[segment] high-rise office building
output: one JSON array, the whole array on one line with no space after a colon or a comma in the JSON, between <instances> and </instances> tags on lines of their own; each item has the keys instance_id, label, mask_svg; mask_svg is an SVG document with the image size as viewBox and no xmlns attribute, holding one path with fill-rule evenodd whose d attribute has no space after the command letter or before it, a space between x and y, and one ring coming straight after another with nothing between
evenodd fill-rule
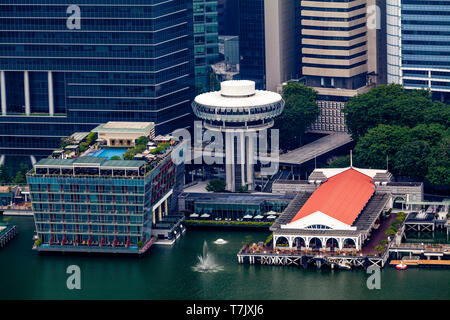
<instances>
[{"instance_id":1,"label":"high-rise office building","mask_svg":"<svg viewBox=\"0 0 450 320\"><path fill-rule=\"evenodd\" d=\"M239 0L218 0L218 25L219 35L224 35L233 36L239 34Z\"/></svg>"},{"instance_id":2,"label":"high-rise office building","mask_svg":"<svg viewBox=\"0 0 450 320\"><path fill-rule=\"evenodd\" d=\"M300 54L301 56L301 43L300 12L300 0L270 0L265 2L264 9L265 31L265 51L266 89L272 91L276 91L279 86L286 81L299 78L301 73Z\"/></svg>"},{"instance_id":3,"label":"high-rise office building","mask_svg":"<svg viewBox=\"0 0 450 320\"><path fill-rule=\"evenodd\" d=\"M434 98L443 101L450 102L450 1L422 1L400 0L387 0L387 26L388 82L401 84L408 89L429 89L432 93Z\"/></svg>"},{"instance_id":4,"label":"high-rise office building","mask_svg":"<svg viewBox=\"0 0 450 320\"><path fill-rule=\"evenodd\" d=\"M265 35L264 12L264 0L239 0L239 25L240 29L239 36L240 64L240 78L243 79L254 81L257 89L265 89L265 76L266 72L265 57Z\"/></svg>"},{"instance_id":5,"label":"high-rise office building","mask_svg":"<svg viewBox=\"0 0 450 320\"><path fill-rule=\"evenodd\" d=\"M218 23L217 0L193 0L193 7L194 31L194 48L195 70L195 80L197 92L203 92L212 90L210 81L211 67L209 67L219 59L218 44Z\"/></svg>"},{"instance_id":6,"label":"high-rise office building","mask_svg":"<svg viewBox=\"0 0 450 320\"><path fill-rule=\"evenodd\" d=\"M345 1L301 1L302 53L302 69L307 85L314 88L318 93L318 103L321 108L321 113L316 123L312 125L312 130L325 132L346 131L344 116L342 109L346 101L358 94L368 91L375 83L380 82L381 54L383 47L380 39L383 27L381 16L383 9L381 1L371 0L349 0ZM371 19L369 25L367 19Z\"/></svg>"},{"instance_id":7,"label":"high-rise office building","mask_svg":"<svg viewBox=\"0 0 450 320\"><path fill-rule=\"evenodd\" d=\"M240 78L255 81L257 89L266 89L274 92L280 84L292 78L297 78L300 72L299 63L300 26L299 17L299 0L240 0L240 25L239 44L241 60L240 65Z\"/></svg>"},{"instance_id":8,"label":"high-rise office building","mask_svg":"<svg viewBox=\"0 0 450 320\"><path fill-rule=\"evenodd\" d=\"M167 1L163 0L85 0L75 1L59 0L39 2L27 0L14 0L0 3L0 92L1 98L0 127L0 154L46 156L59 145L61 137L67 136L76 131L88 132L99 124L109 120L144 121L155 122L156 133L168 133L176 128L189 126L192 119L190 103L194 97L193 45L192 40L192 3L182 0Z\"/></svg>"}]
</instances>

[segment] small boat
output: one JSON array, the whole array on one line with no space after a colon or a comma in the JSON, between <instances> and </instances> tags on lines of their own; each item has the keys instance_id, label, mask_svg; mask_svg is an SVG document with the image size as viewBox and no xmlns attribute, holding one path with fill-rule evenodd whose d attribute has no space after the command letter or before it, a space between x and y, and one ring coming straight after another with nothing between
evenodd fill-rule
<instances>
[{"instance_id":1,"label":"small boat","mask_svg":"<svg viewBox=\"0 0 450 320\"><path fill-rule=\"evenodd\" d=\"M347 270L351 270L352 268L350 263L348 262L343 262L341 263L337 263L338 268L340 269Z\"/></svg>"},{"instance_id":2,"label":"small boat","mask_svg":"<svg viewBox=\"0 0 450 320\"><path fill-rule=\"evenodd\" d=\"M402 262L398 264L397 263L396 268L398 270L405 270L407 269L407 265Z\"/></svg>"},{"instance_id":3,"label":"small boat","mask_svg":"<svg viewBox=\"0 0 450 320\"><path fill-rule=\"evenodd\" d=\"M223 239L220 238L215 241L213 242L216 244L225 244L229 241L227 241Z\"/></svg>"}]
</instances>

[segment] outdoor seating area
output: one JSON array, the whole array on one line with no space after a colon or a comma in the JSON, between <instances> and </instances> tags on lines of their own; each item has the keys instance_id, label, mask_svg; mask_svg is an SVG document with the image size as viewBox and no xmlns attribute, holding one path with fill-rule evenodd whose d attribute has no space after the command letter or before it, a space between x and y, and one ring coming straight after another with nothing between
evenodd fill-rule
<instances>
[{"instance_id":1,"label":"outdoor seating area","mask_svg":"<svg viewBox=\"0 0 450 320\"><path fill-rule=\"evenodd\" d=\"M185 217L188 219L195 220L218 221L225 221L229 222L233 221L238 222L272 222L277 219L279 213L272 211L269 212L273 214L268 215L267 213L263 215L257 214L259 215L246 215L242 217L234 219L230 217L214 217L208 213L204 213L200 214L195 212L190 214Z\"/></svg>"}]
</instances>

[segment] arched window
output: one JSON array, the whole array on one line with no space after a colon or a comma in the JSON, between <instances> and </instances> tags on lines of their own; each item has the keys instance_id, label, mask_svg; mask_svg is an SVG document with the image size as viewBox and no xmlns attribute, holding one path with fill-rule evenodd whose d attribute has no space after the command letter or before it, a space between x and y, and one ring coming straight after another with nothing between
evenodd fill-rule
<instances>
[{"instance_id":1,"label":"arched window","mask_svg":"<svg viewBox=\"0 0 450 320\"><path fill-rule=\"evenodd\" d=\"M307 229L331 229L331 228L325 225L317 224L313 224L315 225L310 225L305 228Z\"/></svg>"}]
</instances>

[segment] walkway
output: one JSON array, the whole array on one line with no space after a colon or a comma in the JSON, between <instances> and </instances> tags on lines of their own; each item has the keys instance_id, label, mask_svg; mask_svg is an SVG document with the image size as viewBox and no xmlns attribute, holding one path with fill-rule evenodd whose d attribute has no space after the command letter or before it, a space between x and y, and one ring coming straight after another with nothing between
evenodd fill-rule
<instances>
[{"instance_id":1,"label":"walkway","mask_svg":"<svg viewBox=\"0 0 450 320\"><path fill-rule=\"evenodd\" d=\"M391 212L390 216L385 220L384 220L380 226L371 236L369 242L365 245L364 245L362 249L362 252L365 256L367 254L371 254L375 253L375 252L374 248L378 245L380 241L388 238L385 234L386 230L390 227L392 223L395 219L397 217L397 213L393 212Z\"/></svg>"},{"instance_id":2,"label":"walkway","mask_svg":"<svg viewBox=\"0 0 450 320\"><path fill-rule=\"evenodd\" d=\"M296 149L280 155L280 164L295 165L299 165L311 160L319 156L327 153L333 150L352 142L351 136L347 133L333 133L301 147Z\"/></svg>"}]
</instances>

